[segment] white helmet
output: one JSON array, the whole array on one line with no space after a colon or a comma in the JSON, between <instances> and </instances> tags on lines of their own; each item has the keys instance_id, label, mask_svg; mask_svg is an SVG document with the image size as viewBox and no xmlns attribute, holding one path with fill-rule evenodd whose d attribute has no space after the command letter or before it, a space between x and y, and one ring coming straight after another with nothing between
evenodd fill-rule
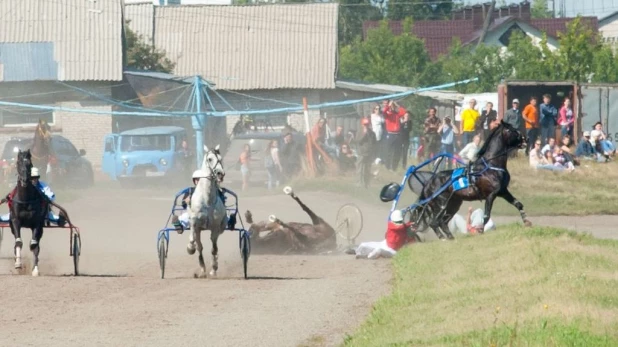
<instances>
[{"instance_id":1,"label":"white helmet","mask_svg":"<svg viewBox=\"0 0 618 347\"><path fill-rule=\"evenodd\" d=\"M391 213L390 217L391 221L395 223L399 223L403 222L403 215L401 210L395 210Z\"/></svg>"},{"instance_id":2,"label":"white helmet","mask_svg":"<svg viewBox=\"0 0 618 347\"><path fill-rule=\"evenodd\" d=\"M38 168L34 167L32 167L31 170L31 177L34 178L38 178L40 177L39 170Z\"/></svg>"},{"instance_id":3,"label":"white helmet","mask_svg":"<svg viewBox=\"0 0 618 347\"><path fill-rule=\"evenodd\" d=\"M198 178L197 179L205 177L205 176L201 170L197 170L193 172L192 178L194 179Z\"/></svg>"}]
</instances>

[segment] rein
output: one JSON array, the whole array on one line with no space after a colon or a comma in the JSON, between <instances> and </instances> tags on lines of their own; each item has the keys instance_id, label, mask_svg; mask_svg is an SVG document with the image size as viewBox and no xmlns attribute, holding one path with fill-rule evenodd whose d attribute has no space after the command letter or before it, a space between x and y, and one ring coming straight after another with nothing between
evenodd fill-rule
<instances>
[{"instance_id":1,"label":"rein","mask_svg":"<svg viewBox=\"0 0 618 347\"><path fill-rule=\"evenodd\" d=\"M481 175L487 171L490 170L498 171L502 172L506 172L507 171L503 168L496 167L489 164L489 161L506 156L508 155L509 149L511 149L511 147L507 146L505 146L498 154L488 159L484 157L481 157L477 159L474 163L474 164L478 164L478 160L479 161L484 165L484 169L480 172L475 172L472 174L477 175ZM501 135L504 140L504 134L501 134ZM500 127L505 127L502 125L500 125ZM512 148L516 148L517 147L512 147ZM493 139L493 135L492 138L490 139Z\"/></svg>"}]
</instances>

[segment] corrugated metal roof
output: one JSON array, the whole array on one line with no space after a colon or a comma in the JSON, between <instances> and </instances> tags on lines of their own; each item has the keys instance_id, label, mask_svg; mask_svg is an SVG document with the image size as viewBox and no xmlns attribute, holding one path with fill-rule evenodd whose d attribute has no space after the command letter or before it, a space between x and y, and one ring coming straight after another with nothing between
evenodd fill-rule
<instances>
[{"instance_id":1,"label":"corrugated metal roof","mask_svg":"<svg viewBox=\"0 0 618 347\"><path fill-rule=\"evenodd\" d=\"M15 43L17 48L24 54L22 61L17 63L11 59L0 58L5 81L9 75L14 80L42 80L55 79L63 81L110 80L117 81L122 79L123 62L122 55L122 9L120 0L100 0L96 1L70 0L1 0L0 5L0 43ZM32 65L41 61L45 64L51 64L48 59L49 50L40 45L32 45L32 43L47 43L52 45L53 59L57 66L56 75L51 78L48 73L52 70L50 66L32 71Z\"/></svg>"},{"instance_id":2,"label":"corrugated metal roof","mask_svg":"<svg viewBox=\"0 0 618 347\"><path fill-rule=\"evenodd\" d=\"M152 43L152 39L154 27L154 7L152 2L147 3L143 2L142 3L128 4L125 5L125 20L130 20L128 26L138 34L143 35L144 39L148 40L148 42Z\"/></svg>"},{"instance_id":3,"label":"corrugated metal roof","mask_svg":"<svg viewBox=\"0 0 618 347\"><path fill-rule=\"evenodd\" d=\"M198 74L216 84L218 89L240 90L293 88L298 89L335 89L335 81L337 57L337 35L338 3L322 4L283 4L256 6L176 6L155 7L155 46L166 51L169 58L176 63L175 75L191 75Z\"/></svg>"}]
</instances>

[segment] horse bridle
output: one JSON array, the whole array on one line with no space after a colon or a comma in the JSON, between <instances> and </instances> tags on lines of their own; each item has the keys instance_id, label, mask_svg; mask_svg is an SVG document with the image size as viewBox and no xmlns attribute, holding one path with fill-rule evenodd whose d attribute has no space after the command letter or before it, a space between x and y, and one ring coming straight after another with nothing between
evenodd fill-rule
<instances>
[{"instance_id":1,"label":"horse bridle","mask_svg":"<svg viewBox=\"0 0 618 347\"><path fill-rule=\"evenodd\" d=\"M212 167L209 166L209 168L211 172L209 175L204 177L205 178L211 181L216 178L218 178L218 175L215 169L220 163L223 168L223 165L222 160L219 159L220 153L219 155L218 151L208 151L215 154L216 161L214 165L214 168Z\"/></svg>"},{"instance_id":2,"label":"horse bridle","mask_svg":"<svg viewBox=\"0 0 618 347\"><path fill-rule=\"evenodd\" d=\"M519 148L521 146L516 146L512 147L508 146L505 146L505 147L500 153L495 156L488 159L484 159L485 162L508 155L509 149L515 148ZM519 131L513 128L512 130L519 134L518 137L520 137L523 145L524 143L525 145L525 138L522 137L524 136L520 134ZM504 140L504 133L501 131L500 137L501 135L503 142ZM503 124L500 124L499 127L507 128L503 125ZM506 128L510 131L511 131L511 129ZM483 158L481 158L476 159L479 160Z\"/></svg>"}]
</instances>

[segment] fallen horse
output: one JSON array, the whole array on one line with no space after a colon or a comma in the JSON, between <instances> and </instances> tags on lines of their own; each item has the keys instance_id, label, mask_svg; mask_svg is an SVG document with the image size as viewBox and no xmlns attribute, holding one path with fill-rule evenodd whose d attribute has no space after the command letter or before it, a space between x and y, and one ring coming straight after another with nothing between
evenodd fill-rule
<instances>
[{"instance_id":1,"label":"fallen horse","mask_svg":"<svg viewBox=\"0 0 618 347\"><path fill-rule=\"evenodd\" d=\"M291 187L285 187L284 192L292 197L309 216L311 219L312 223L285 222L272 215L269 217L269 221L253 222L253 217L250 211L245 212L245 219L250 225L249 231L251 235L252 252L273 254L308 253L321 253L333 251L337 249L336 231L327 223L304 204L294 193Z\"/></svg>"}]
</instances>

